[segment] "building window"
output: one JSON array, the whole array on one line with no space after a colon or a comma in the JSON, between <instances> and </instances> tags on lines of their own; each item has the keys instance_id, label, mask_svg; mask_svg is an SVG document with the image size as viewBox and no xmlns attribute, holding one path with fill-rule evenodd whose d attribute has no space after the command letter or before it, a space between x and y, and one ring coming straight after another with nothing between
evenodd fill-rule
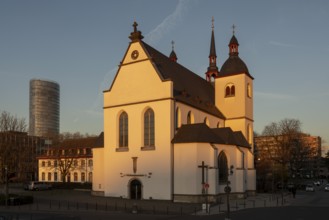
<instances>
[{"instance_id":1,"label":"building window","mask_svg":"<svg viewBox=\"0 0 329 220\"><path fill-rule=\"evenodd\" d=\"M209 121L207 117L204 118L204 122L209 128Z\"/></svg>"},{"instance_id":2,"label":"building window","mask_svg":"<svg viewBox=\"0 0 329 220\"><path fill-rule=\"evenodd\" d=\"M228 167L227 158L224 152L221 152L218 157L218 171L219 183L223 183L224 182L226 183L228 180Z\"/></svg>"},{"instance_id":3,"label":"building window","mask_svg":"<svg viewBox=\"0 0 329 220\"><path fill-rule=\"evenodd\" d=\"M247 95L250 99L252 97L251 88L251 86L248 82L247 87Z\"/></svg>"},{"instance_id":4,"label":"building window","mask_svg":"<svg viewBox=\"0 0 329 220\"><path fill-rule=\"evenodd\" d=\"M58 176L57 172L54 172L54 181L57 182L58 180Z\"/></svg>"},{"instance_id":5,"label":"building window","mask_svg":"<svg viewBox=\"0 0 329 220\"><path fill-rule=\"evenodd\" d=\"M119 147L128 147L128 116L126 112L122 112L119 118Z\"/></svg>"},{"instance_id":6,"label":"building window","mask_svg":"<svg viewBox=\"0 0 329 220\"><path fill-rule=\"evenodd\" d=\"M81 182L85 182L85 173L83 171L81 174Z\"/></svg>"},{"instance_id":7,"label":"building window","mask_svg":"<svg viewBox=\"0 0 329 220\"><path fill-rule=\"evenodd\" d=\"M89 172L88 177L88 181L91 182L92 182L92 172Z\"/></svg>"},{"instance_id":8,"label":"building window","mask_svg":"<svg viewBox=\"0 0 329 220\"><path fill-rule=\"evenodd\" d=\"M73 166L75 167L78 166L78 160L75 159L73 162Z\"/></svg>"},{"instance_id":9,"label":"building window","mask_svg":"<svg viewBox=\"0 0 329 220\"><path fill-rule=\"evenodd\" d=\"M52 176L50 172L48 172L48 181L51 181L51 176Z\"/></svg>"},{"instance_id":10,"label":"building window","mask_svg":"<svg viewBox=\"0 0 329 220\"><path fill-rule=\"evenodd\" d=\"M81 167L84 168L86 163L84 159L82 159L81 162Z\"/></svg>"},{"instance_id":11,"label":"building window","mask_svg":"<svg viewBox=\"0 0 329 220\"><path fill-rule=\"evenodd\" d=\"M45 167L45 161L42 161L41 166L44 167Z\"/></svg>"},{"instance_id":12,"label":"building window","mask_svg":"<svg viewBox=\"0 0 329 220\"><path fill-rule=\"evenodd\" d=\"M149 109L145 112L144 117L144 146L154 146L154 141L155 143L154 136L154 129L155 131L154 124L154 113L152 109Z\"/></svg>"},{"instance_id":13,"label":"building window","mask_svg":"<svg viewBox=\"0 0 329 220\"><path fill-rule=\"evenodd\" d=\"M45 181L45 174L46 173L42 172L42 181Z\"/></svg>"},{"instance_id":14,"label":"building window","mask_svg":"<svg viewBox=\"0 0 329 220\"><path fill-rule=\"evenodd\" d=\"M76 172L74 172L74 182L77 182L78 180L78 173Z\"/></svg>"},{"instance_id":15,"label":"building window","mask_svg":"<svg viewBox=\"0 0 329 220\"><path fill-rule=\"evenodd\" d=\"M225 91L225 97L231 97L235 96L235 86L232 84L230 84L226 86Z\"/></svg>"},{"instance_id":16,"label":"building window","mask_svg":"<svg viewBox=\"0 0 329 220\"><path fill-rule=\"evenodd\" d=\"M187 124L193 124L194 122L194 117L191 111L189 111L187 117Z\"/></svg>"},{"instance_id":17,"label":"building window","mask_svg":"<svg viewBox=\"0 0 329 220\"><path fill-rule=\"evenodd\" d=\"M88 160L88 165L89 167L93 166L93 160L89 159L91 160Z\"/></svg>"},{"instance_id":18,"label":"building window","mask_svg":"<svg viewBox=\"0 0 329 220\"><path fill-rule=\"evenodd\" d=\"M179 108L176 109L175 120L175 128L178 129L181 125L181 113Z\"/></svg>"}]
</instances>

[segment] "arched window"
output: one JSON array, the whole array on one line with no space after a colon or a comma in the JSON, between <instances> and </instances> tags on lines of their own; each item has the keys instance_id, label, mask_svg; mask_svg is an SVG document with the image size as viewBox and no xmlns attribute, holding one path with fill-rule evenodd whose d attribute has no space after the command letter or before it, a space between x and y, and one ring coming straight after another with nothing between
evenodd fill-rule
<instances>
[{"instance_id":1,"label":"arched window","mask_svg":"<svg viewBox=\"0 0 329 220\"><path fill-rule=\"evenodd\" d=\"M128 147L128 116L126 112L122 112L119 118L119 147Z\"/></svg>"},{"instance_id":2,"label":"arched window","mask_svg":"<svg viewBox=\"0 0 329 220\"><path fill-rule=\"evenodd\" d=\"M204 122L208 127L209 125L209 121L207 117L204 118Z\"/></svg>"},{"instance_id":3,"label":"arched window","mask_svg":"<svg viewBox=\"0 0 329 220\"><path fill-rule=\"evenodd\" d=\"M235 86L232 84L230 84L226 86L225 91L225 97L230 97L235 96Z\"/></svg>"},{"instance_id":4,"label":"arched window","mask_svg":"<svg viewBox=\"0 0 329 220\"><path fill-rule=\"evenodd\" d=\"M178 129L181 125L181 113L179 108L177 107L176 111L175 120L175 128Z\"/></svg>"},{"instance_id":5,"label":"arched window","mask_svg":"<svg viewBox=\"0 0 329 220\"><path fill-rule=\"evenodd\" d=\"M219 183L222 183L227 181L228 179L228 167L227 158L224 152L221 152L218 157L218 173Z\"/></svg>"},{"instance_id":6,"label":"arched window","mask_svg":"<svg viewBox=\"0 0 329 220\"><path fill-rule=\"evenodd\" d=\"M193 124L194 122L194 117L191 111L189 111L187 117L187 124Z\"/></svg>"},{"instance_id":7,"label":"arched window","mask_svg":"<svg viewBox=\"0 0 329 220\"><path fill-rule=\"evenodd\" d=\"M231 87L227 86L225 92L225 96L227 96L225 97L230 96L230 88Z\"/></svg>"},{"instance_id":8,"label":"arched window","mask_svg":"<svg viewBox=\"0 0 329 220\"><path fill-rule=\"evenodd\" d=\"M188 112L187 119L187 124L191 124L191 112Z\"/></svg>"},{"instance_id":9,"label":"arched window","mask_svg":"<svg viewBox=\"0 0 329 220\"><path fill-rule=\"evenodd\" d=\"M248 138L247 136L249 144L253 143L252 142L252 138L253 140L252 136L253 132L252 133L252 128L250 124L248 124L247 130L247 134Z\"/></svg>"},{"instance_id":10,"label":"arched window","mask_svg":"<svg viewBox=\"0 0 329 220\"><path fill-rule=\"evenodd\" d=\"M154 121L154 113L152 109L149 109L145 112L144 117L144 146L154 146L155 139L154 136L155 132Z\"/></svg>"},{"instance_id":11,"label":"arched window","mask_svg":"<svg viewBox=\"0 0 329 220\"><path fill-rule=\"evenodd\" d=\"M233 84L231 87L231 96L235 96L235 86Z\"/></svg>"},{"instance_id":12,"label":"arched window","mask_svg":"<svg viewBox=\"0 0 329 220\"><path fill-rule=\"evenodd\" d=\"M251 90L251 86L248 82L247 87L247 97L251 98L252 97Z\"/></svg>"},{"instance_id":13,"label":"arched window","mask_svg":"<svg viewBox=\"0 0 329 220\"><path fill-rule=\"evenodd\" d=\"M81 174L81 182L85 182L85 173L83 171Z\"/></svg>"}]
</instances>

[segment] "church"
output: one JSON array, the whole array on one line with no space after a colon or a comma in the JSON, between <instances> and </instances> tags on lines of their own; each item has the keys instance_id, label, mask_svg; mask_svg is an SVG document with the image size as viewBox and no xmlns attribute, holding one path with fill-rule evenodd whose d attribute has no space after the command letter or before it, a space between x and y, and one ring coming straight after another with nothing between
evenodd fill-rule
<instances>
[{"instance_id":1,"label":"church","mask_svg":"<svg viewBox=\"0 0 329 220\"><path fill-rule=\"evenodd\" d=\"M239 45L233 29L233 35L228 45L229 56L220 69L218 69L213 22L210 41L209 64L202 78L179 63L174 48L168 57L143 41L142 32L137 28L138 24L134 21L133 30L129 36L130 42L120 63L115 77L108 90L104 91L104 147L93 149L94 166L92 194L100 196L148 200L154 199L161 200L170 200L174 202L203 202L205 197L210 202L218 201L219 196L225 194L225 189L230 189L230 194L242 197L255 193L256 187L256 172L254 167L253 140L253 78L250 74L246 65L239 56Z\"/></svg>"}]
</instances>

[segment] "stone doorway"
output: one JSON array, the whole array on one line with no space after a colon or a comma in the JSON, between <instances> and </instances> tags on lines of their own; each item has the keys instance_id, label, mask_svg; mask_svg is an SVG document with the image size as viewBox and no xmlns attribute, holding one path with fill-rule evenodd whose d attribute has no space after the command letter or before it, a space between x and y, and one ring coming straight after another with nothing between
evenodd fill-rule
<instances>
[{"instance_id":1,"label":"stone doorway","mask_svg":"<svg viewBox=\"0 0 329 220\"><path fill-rule=\"evenodd\" d=\"M139 200L141 199L142 191L142 185L140 181L136 179L135 179L130 182L130 198L132 199Z\"/></svg>"}]
</instances>

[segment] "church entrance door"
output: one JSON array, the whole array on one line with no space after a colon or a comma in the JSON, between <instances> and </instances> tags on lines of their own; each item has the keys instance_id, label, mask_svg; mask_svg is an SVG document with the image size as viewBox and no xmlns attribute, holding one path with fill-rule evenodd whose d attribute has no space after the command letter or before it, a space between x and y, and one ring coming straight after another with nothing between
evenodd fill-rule
<instances>
[{"instance_id":1,"label":"church entrance door","mask_svg":"<svg viewBox=\"0 0 329 220\"><path fill-rule=\"evenodd\" d=\"M140 200L141 198L141 182L139 180L135 179L130 182L130 198L133 199Z\"/></svg>"}]
</instances>

